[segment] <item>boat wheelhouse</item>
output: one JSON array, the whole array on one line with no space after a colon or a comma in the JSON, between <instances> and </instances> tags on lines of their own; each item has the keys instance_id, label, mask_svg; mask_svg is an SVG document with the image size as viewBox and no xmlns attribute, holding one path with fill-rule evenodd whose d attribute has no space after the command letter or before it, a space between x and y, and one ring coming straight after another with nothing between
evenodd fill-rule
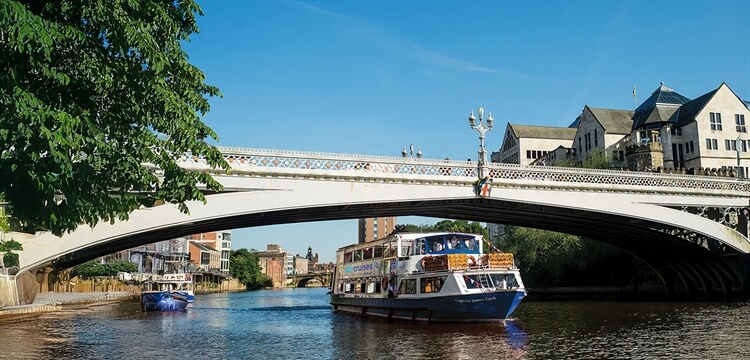
<instances>
[{"instance_id":1,"label":"boat wheelhouse","mask_svg":"<svg viewBox=\"0 0 750 360\"><path fill-rule=\"evenodd\" d=\"M469 322L493 322L507 319L526 295L519 271L515 266L512 254L499 252L484 254L482 249L485 241L481 235L458 233L404 233L362 244L356 244L338 249L336 257L336 266L330 294L334 311L346 312L369 316L420 321Z\"/></svg>"}]
</instances>

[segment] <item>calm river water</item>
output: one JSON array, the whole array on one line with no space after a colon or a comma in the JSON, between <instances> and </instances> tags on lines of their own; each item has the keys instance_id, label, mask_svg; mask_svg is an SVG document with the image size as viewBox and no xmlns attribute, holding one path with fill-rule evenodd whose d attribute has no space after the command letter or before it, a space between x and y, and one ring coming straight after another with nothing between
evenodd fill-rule
<instances>
[{"instance_id":1,"label":"calm river water","mask_svg":"<svg viewBox=\"0 0 750 360\"><path fill-rule=\"evenodd\" d=\"M546 302L524 301L514 314L515 320L497 324L466 325L393 323L332 313L326 294L327 289L289 289L285 290L203 295L198 295L194 307L184 312L143 314L135 301L53 314L22 320L0 320L0 358L7 359L349 359L621 359L741 359L750 357L750 303L666 303L586 301Z\"/></svg>"}]
</instances>

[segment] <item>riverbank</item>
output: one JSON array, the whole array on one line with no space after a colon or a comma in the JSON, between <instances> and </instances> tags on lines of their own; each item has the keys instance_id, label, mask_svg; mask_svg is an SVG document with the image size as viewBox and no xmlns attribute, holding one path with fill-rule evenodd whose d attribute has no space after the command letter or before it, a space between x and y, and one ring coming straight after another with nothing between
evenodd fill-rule
<instances>
[{"instance_id":1,"label":"riverbank","mask_svg":"<svg viewBox=\"0 0 750 360\"><path fill-rule=\"evenodd\" d=\"M50 292L38 294L32 304L0 308L0 320L14 318L40 315L44 313L73 309L81 307L97 306L122 301L136 299L138 294L127 291L117 291L113 292L80 292L60 293Z\"/></svg>"}]
</instances>

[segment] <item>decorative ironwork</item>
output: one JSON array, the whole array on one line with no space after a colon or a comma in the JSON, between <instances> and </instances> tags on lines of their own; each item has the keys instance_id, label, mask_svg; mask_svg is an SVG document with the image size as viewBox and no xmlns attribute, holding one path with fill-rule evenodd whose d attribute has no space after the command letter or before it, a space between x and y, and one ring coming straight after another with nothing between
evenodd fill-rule
<instances>
[{"instance_id":1,"label":"decorative ironwork","mask_svg":"<svg viewBox=\"0 0 750 360\"><path fill-rule=\"evenodd\" d=\"M451 179L476 178L478 174L474 163L463 161L421 159L384 156L355 155L258 149L220 148L225 158L235 171L252 171L259 168L310 170L337 172L351 171L360 172L370 177L376 177L380 175L431 176L445 177ZM573 168L563 168L544 166L527 166L491 163L487 165L487 176L502 181L513 181L517 184L573 186L588 184L647 188L662 191L672 189L682 192L688 191L697 195L704 194L712 196L735 195L740 192L750 194L750 182L731 178L723 178L700 176ZM187 154L180 159L184 162L196 166L205 165L205 159Z\"/></svg>"}]
</instances>

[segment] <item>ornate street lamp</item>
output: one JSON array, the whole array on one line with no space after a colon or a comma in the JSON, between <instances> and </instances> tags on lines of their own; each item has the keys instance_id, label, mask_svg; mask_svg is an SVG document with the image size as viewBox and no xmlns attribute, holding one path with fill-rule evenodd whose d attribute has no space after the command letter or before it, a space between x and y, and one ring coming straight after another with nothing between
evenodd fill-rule
<instances>
[{"instance_id":1,"label":"ornate street lamp","mask_svg":"<svg viewBox=\"0 0 750 360\"><path fill-rule=\"evenodd\" d=\"M484 109L479 106L478 111L479 121L478 125L472 109L469 119L470 127L479 133L480 144L478 152L478 178L483 179L486 175L487 156L484 143L485 133L493 128L494 122L490 112L486 120L486 126L483 120Z\"/></svg>"},{"instance_id":2,"label":"ornate street lamp","mask_svg":"<svg viewBox=\"0 0 750 360\"><path fill-rule=\"evenodd\" d=\"M409 152L407 152L407 148L405 147L403 148L402 153L402 157L406 158L408 153L410 155L409 157L413 158L414 156L414 145L412 142L409 147ZM422 156L421 148L418 148L417 151L416 156L417 154L417 158L421 158Z\"/></svg>"}]
</instances>

